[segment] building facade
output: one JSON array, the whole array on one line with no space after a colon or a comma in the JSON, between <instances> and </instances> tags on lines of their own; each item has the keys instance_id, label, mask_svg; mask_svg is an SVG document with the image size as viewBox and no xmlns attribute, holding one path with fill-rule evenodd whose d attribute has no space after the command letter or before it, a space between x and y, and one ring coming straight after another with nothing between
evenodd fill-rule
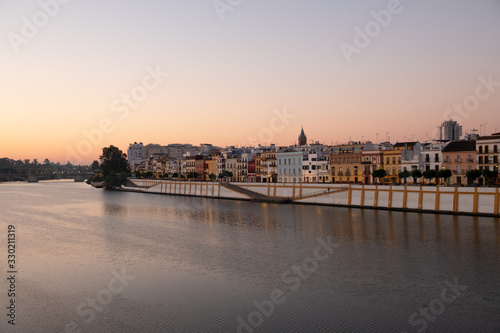
<instances>
[{"instance_id":1,"label":"building facade","mask_svg":"<svg viewBox=\"0 0 500 333\"><path fill-rule=\"evenodd\" d=\"M277 152L277 164L278 182L282 183L293 182L293 183L302 181L302 169L303 153L299 152L287 152L281 153Z\"/></svg>"},{"instance_id":2,"label":"building facade","mask_svg":"<svg viewBox=\"0 0 500 333\"><path fill-rule=\"evenodd\" d=\"M444 168L452 171L452 176L449 183L463 186L468 185L468 180L466 176L467 171L472 170L477 168L476 159L476 140L468 140L466 141L451 141L443 150L443 166Z\"/></svg>"}]
</instances>

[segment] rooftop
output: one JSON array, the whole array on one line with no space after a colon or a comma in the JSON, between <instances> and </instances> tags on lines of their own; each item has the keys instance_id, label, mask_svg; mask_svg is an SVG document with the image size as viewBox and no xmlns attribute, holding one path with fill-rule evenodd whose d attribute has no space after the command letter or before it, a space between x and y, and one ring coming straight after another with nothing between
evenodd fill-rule
<instances>
[{"instance_id":1,"label":"rooftop","mask_svg":"<svg viewBox=\"0 0 500 333\"><path fill-rule=\"evenodd\" d=\"M474 140L464 140L462 141L453 141L448 144L443 150L443 152L452 152L471 151L475 151L476 149L476 141Z\"/></svg>"}]
</instances>

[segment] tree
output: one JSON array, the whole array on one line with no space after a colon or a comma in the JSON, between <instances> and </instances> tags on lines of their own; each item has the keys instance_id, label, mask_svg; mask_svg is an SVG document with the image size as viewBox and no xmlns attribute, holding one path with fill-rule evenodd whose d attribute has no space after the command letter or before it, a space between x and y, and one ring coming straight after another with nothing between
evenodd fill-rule
<instances>
[{"instance_id":1,"label":"tree","mask_svg":"<svg viewBox=\"0 0 500 333\"><path fill-rule=\"evenodd\" d=\"M378 182L380 183L382 178L386 177L387 175L387 173L385 169L377 169L379 170L374 170L372 173L372 177L374 178L378 178Z\"/></svg>"},{"instance_id":2,"label":"tree","mask_svg":"<svg viewBox=\"0 0 500 333\"><path fill-rule=\"evenodd\" d=\"M196 172L189 172L187 176L188 179L194 179L198 177L198 173Z\"/></svg>"},{"instance_id":3,"label":"tree","mask_svg":"<svg viewBox=\"0 0 500 333\"><path fill-rule=\"evenodd\" d=\"M173 179L174 178L178 178L179 177L179 173L176 172L172 174Z\"/></svg>"},{"instance_id":4,"label":"tree","mask_svg":"<svg viewBox=\"0 0 500 333\"><path fill-rule=\"evenodd\" d=\"M412 176L414 180L414 184L417 184L417 179L422 177L422 172L420 170L416 169L414 170L412 170L410 174Z\"/></svg>"},{"instance_id":5,"label":"tree","mask_svg":"<svg viewBox=\"0 0 500 333\"><path fill-rule=\"evenodd\" d=\"M406 186L407 182L407 177L408 179L411 175L409 171L408 172L406 168L404 170L398 173L399 178L400 178L404 179L404 183Z\"/></svg>"},{"instance_id":6,"label":"tree","mask_svg":"<svg viewBox=\"0 0 500 333\"><path fill-rule=\"evenodd\" d=\"M142 174L141 171L136 171L135 174L136 178L141 178Z\"/></svg>"},{"instance_id":7,"label":"tree","mask_svg":"<svg viewBox=\"0 0 500 333\"><path fill-rule=\"evenodd\" d=\"M437 177L443 179L443 184L447 178L448 180L452 175L452 174L451 170L447 169L442 169L437 172Z\"/></svg>"},{"instance_id":8,"label":"tree","mask_svg":"<svg viewBox=\"0 0 500 333\"><path fill-rule=\"evenodd\" d=\"M209 176L209 178L212 182L213 181L217 178L215 174L213 173L212 172Z\"/></svg>"},{"instance_id":9,"label":"tree","mask_svg":"<svg viewBox=\"0 0 500 333\"><path fill-rule=\"evenodd\" d=\"M429 181L437 177L437 171L435 169L431 169L423 172L423 176L424 178L429 180Z\"/></svg>"},{"instance_id":10,"label":"tree","mask_svg":"<svg viewBox=\"0 0 500 333\"><path fill-rule=\"evenodd\" d=\"M102 156L101 154L100 158L102 162L101 167L103 176L106 186L106 188L113 189L120 186L126 181L127 174L129 170L127 159L125 154L118 148L112 145L111 146L103 148Z\"/></svg>"},{"instance_id":11,"label":"tree","mask_svg":"<svg viewBox=\"0 0 500 333\"><path fill-rule=\"evenodd\" d=\"M91 165L91 170L98 170L99 168L99 162L96 160L94 160Z\"/></svg>"},{"instance_id":12,"label":"tree","mask_svg":"<svg viewBox=\"0 0 500 333\"><path fill-rule=\"evenodd\" d=\"M491 171L488 169L483 169L482 174L482 175L489 184L491 185L498 176L498 171Z\"/></svg>"},{"instance_id":13,"label":"tree","mask_svg":"<svg viewBox=\"0 0 500 333\"><path fill-rule=\"evenodd\" d=\"M43 163L46 165L50 165L51 162L50 161L48 158L46 158Z\"/></svg>"},{"instance_id":14,"label":"tree","mask_svg":"<svg viewBox=\"0 0 500 333\"><path fill-rule=\"evenodd\" d=\"M474 183L476 179L477 179L482 176L480 175L482 174L480 170L474 169L475 170L470 170L466 172L466 176L468 179L469 183Z\"/></svg>"}]
</instances>

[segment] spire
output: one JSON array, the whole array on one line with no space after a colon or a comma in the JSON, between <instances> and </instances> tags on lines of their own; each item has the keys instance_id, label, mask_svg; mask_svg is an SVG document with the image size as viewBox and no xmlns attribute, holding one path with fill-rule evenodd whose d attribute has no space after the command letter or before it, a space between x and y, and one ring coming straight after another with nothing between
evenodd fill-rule
<instances>
[{"instance_id":1,"label":"spire","mask_svg":"<svg viewBox=\"0 0 500 333\"><path fill-rule=\"evenodd\" d=\"M299 134L298 140L299 146L307 145L307 138L304 132L303 127L302 125L300 136Z\"/></svg>"}]
</instances>

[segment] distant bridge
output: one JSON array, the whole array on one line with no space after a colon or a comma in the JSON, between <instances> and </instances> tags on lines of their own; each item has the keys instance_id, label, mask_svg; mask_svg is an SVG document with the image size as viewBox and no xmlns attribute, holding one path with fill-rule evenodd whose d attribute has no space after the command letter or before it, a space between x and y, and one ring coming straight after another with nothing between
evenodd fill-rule
<instances>
[{"instance_id":1,"label":"distant bridge","mask_svg":"<svg viewBox=\"0 0 500 333\"><path fill-rule=\"evenodd\" d=\"M58 175L41 175L19 174L0 174L0 182L10 182L17 181L32 182L36 182L45 180L68 179L68 180L72 179L79 182L89 178L93 174L90 172L84 172L86 173L81 173L70 176L66 178L63 178Z\"/></svg>"}]
</instances>

